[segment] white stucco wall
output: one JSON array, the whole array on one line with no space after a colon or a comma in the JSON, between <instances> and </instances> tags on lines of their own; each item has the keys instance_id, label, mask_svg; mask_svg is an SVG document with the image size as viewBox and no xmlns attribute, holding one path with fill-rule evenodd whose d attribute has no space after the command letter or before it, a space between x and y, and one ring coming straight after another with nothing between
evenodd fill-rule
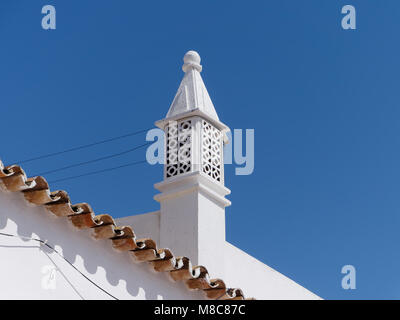
<instances>
[{"instance_id":1,"label":"white stucco wall","mask_svg":"<svg viewBox=\"0 0 400 320\"><path fill-rule=\"evenodd\" d=\"M148 264L134 263L129 254L117 252L111 248L110 240L95 240L90 237L89 231L75 229L67 219L55 217L42 208L28 206L21 194L4 193L0 191L0 232L46 240L88 277L107 291L119 299L204 299L203 293L188 291L184 285L170 280L167 275L153 272ZM0 299L112 299L87 280L54 252L35 241L23 240L19 238L0 236ZM223 274L216 275L210 272L212 277L220 276L229 287L240 287L247 297L254 297L258 299L319 299L318 296L234 246L226 242L224 253L225 264ZM132 225L139 237L152 236L158 243L157 234L159 230L159 212L118 219L118 224ZM59 270L55 272L56 278L56 289L47 288L43 285L54 266Z\"/></svg>"},{"instance_id":2,"label":"white stucco wall","mask_svg":"<svg viewBox=\"0 0 400 320\"><path fill-rule=\"evenodd\" d=\"M306 300L321 299L321 298L282 274L229 243L226 241L225 252L225 270L224 279L229 286L242 288L247 297L254 297L258 299L269 300Z\"/></svg>"},{"instance_id":3,"label":"white stucco wall","mask_svg":"<svg viewBox=\"0 0 400 320\"><path fill-rule=\"evenodd\" d=\"M224 261L223 257L224 253L225 231L225 213L224 208L198 190L193 190L177 197L172 197L160 202L161 211L160 216L160 246L170 248L176 255L189 257L194 265L201 265L205 266L213 277L220 278L224 277Z\"/></svg>"},{"instance_id":4,"label":"white stucco wall","mask_svg":"<svg viewBox=\"0 0 400 320\"><path fill-rule=\"evenodd\" d=\"M133 227L135 234L137 238L149 238L153 239L156 243L159 248L160 246L160 211L155 211L147 213L135 215L124 217L114 219L119 226L129 226Z\"/></svg>"},{"instance_id":5,"label":"white stucco wall","mask_svg":"<svg viewBox=\"0 0 400 320\"><path fill-rule=\"evenodd\" d=\"M253 297L259 299L266 299L270 300L275 299L303 300L314 299L322 299L316 295L289 278L229 243L225 241L223 255L224 265L219 274L213 273L210 267L210 277L215 278L219 277L224 280L228 287L237 287L242 289L246 297ZM118 224L124 225L124 224L133 226L135 230L146 230L152 238L157 239L157 235L160 231L159 224L160 212L154 212L152 213L126 217L117 219ZM141 237L146 236L141 233ZM176 236L174 233L170 236ZM210 234L206 231L205 234ZM209 268L207 264L204 265Z\"/></svg>"},{"instance_id":6,"label":"white stucco wall","mask_svg":"<svg viewBox=\"0 0 400 320\"><path fill-rule=\"evenodd\" d=\"M167 274L153 272L148 264L133 263L129 254L116 252L112 248L109 240L95 240L91 238L87 230L80 231L74 228L66 218L58 218L39 207L29 207L20 193L5 193L0 190L0 232L46 240L60 252L82 272L100 286L119 299L201 299L205 296L200 292L192 292L186 289L183 283L171 281ZM39 248L38 242L0 236L0 299L112 299L87 280L56 254L46 247ZM41 273L48 266L56 266L60 270L56 272L56 289L43 289L42 283L48 274Z\"/></svg>"}]
</instances>

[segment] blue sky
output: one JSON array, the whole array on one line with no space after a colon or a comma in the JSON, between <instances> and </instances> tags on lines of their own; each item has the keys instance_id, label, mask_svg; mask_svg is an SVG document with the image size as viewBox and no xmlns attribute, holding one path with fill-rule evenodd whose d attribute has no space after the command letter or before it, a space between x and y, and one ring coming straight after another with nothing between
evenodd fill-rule
<instances>
[{"instance_id":1,"label":"blue sky","mask_svg":"<svg viewBox=\"0 0 400 320\"><path fill-rule=\"evenodd\" d=\"M227 240L326 299L400 299L400 232L400 187L400 122L399 57L400 1L285 0L275 1L116 1L57 1L7 0L0 3L0 78L1 140L0 157L6 164L39 155L151 127L155 121L164 117L182 78L182 56L190 49L197 50L202 57L203 71L202 75L221 120L232 128L255 128L255 172L249 176L236 176L232 165L226 166L226 184L232 191L230 198L233 204L227 211ZM66 189L74 202L89 202L98 214L109 213L117 217L157 210L159 206L152 198L156 191L152 185L162 179L162 167L148 164L53 184L53 189ZM23 165L29 175L131 148L144 142L144 134L72 153ZM116 158L47 176L48 181L144 159L144 150ZM55 5L57 12L57 30L45 31L41 28L41 7L47 4ZM357 11L357 31L341 29L341 7L346 4L353 4ZM348 264L355 265L357 272L357 290L341 289L341 267Z\"/></svg>"}]
</instances>

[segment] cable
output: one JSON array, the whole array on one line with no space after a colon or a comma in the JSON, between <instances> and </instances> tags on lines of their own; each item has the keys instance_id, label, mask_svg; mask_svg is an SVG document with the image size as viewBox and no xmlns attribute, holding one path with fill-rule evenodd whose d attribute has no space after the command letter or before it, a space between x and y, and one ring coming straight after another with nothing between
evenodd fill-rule
<instances>
[{"instance_id":1,"label":"cable","mask_svg":"<svg viewBox=\"0 0 400 320\"><path fill-rule=\"evenodd\" d=\"M24 163L31 162L37 160L51 157L59 155L66 153L75 151L86 148L105 143L113 141L132 136L133 136L147 131L151 129L150 128L146 129L134 132L119 136L99 141L88 144L70 148L62 151L50 153L19 161L13 162L16 163L22 164Z\"/></svg>"},{"instance_id":2,"label":"cable","mask_svg":"<svg viewBox=\"0 0 400 320\"><path fill-rule=\"evenodd\" d=\"M141 160L143 161L139 161L115 167L108 168L96 171L94 171L86 173L80 175L72 176L55 180L47 182L50 183L54 183L62 181L70 180L86 176L92 175L109 171L115 170L126 167L140 164L148 162L145 160Z\"/></svg>"},{"instance_id":3,"label":"cable","mask_svg":"<svg viewBox=\"0 0 400 320\"><path fill-rule=\"evenodd\" d=\"M64 273L61 269L51 257L47 252L43 250L43 252L47 257L53 264L56 268L55 270L60 272L60 273L66 281L75 292L82 300L86 300L82 295L76 288ZM40 242L39 246L43 245Z\"/></svg>"},{"instance_id":4,"label":"cable","mask_svg":"<svg viewBox=\"0 0 400 320\"><path fill-rule=\"evenodd\" d=\"M0 232L0 235L4 236L13 237L29 240L36 241L43 245L47 246L49 248L63 259L70 265L87 280L99 289L111 297L116 300L120 300L114 296L110 293L108 292L93 281L84 274L77 268L67 259L61 254L53 247L47 243L47 242L40 239L32 238L21 236L5 233Z\"/></svg>"},{"instance_id":5,"label":"cable","mask_svg":"<svg viewBox=\"0 0 400 320\"><path fill-rule=\"evenodd\" d=\"M34 176L41 176L57 172L76 167L96 162L116 157L132 152L146 146L150 145L153 142L149 142L139 146L117 153L102 157L82 162L55 169L50 170L48 171L42 172Z\"/></svg>"}]
</instances>

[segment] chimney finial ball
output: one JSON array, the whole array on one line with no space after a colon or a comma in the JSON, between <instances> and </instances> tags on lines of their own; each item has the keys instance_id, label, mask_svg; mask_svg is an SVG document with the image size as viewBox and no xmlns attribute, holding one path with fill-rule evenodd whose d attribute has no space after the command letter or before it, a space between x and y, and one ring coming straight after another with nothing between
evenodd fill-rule
<instances>
[{"instance_id":1,"label":"chimney finial ball","mask_svg":"<svg viewBox=\"0 0 400 320\"><path fill-rule=\"evenodd\" d=\"M202 67L200 64L201 59L199 54L195 51L191 50L184 55L183 61L184 59L184 64L182 68L184 72L186 72L191 68L193 68L200 72L201 72L202 68Z\"/></svg>"},{"instance_id":2,"label":"chimney finial ball","mask_svg":"<svg viewBox=\"0 0 400 320\"><path fill-rule=\"evenodd\" d=\"M184 63L193 63L200 64L201 59L199 55L196 51L191 50L187 52L184 57Z\"/></svg>"}]
</instances>

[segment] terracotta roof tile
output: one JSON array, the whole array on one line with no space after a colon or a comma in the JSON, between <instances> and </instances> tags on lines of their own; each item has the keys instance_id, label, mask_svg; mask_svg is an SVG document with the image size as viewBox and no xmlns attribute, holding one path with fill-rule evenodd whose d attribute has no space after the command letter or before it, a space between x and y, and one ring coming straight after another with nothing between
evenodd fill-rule
<instances>
[{"instance_id":1,"label":"terracotta roof tile","mask_svg":"<svg viewBox=\"0 0 400 320\"><path fill-rule=\"evenodd\" d=\"M183 281L189 290L202 290L209 299L238 300L243 300L244 296L241 289L227 288L225 282L220 279L211 279L206 268L202 266L193 266L189 258L185 257L175 257L170 249L158 249L154 240L148 238L144 239L137 239L133 230L130 226L116 226L114 219L108 214L95 215L90 205L86 203L72 204L66 191L51 191L47 182L42 176L28 178L22 168L18 165L4 166L0 159L0 186L4 191L13 192L22 192L25 198L30 204L43 207L58 217L67 217L77 229L92 229L92 236L96 239L110 239L113 248L121 252L128 252L138 262L148 262L156 272L167 272L174 281Z\"/></svg>"}]
</instances>

